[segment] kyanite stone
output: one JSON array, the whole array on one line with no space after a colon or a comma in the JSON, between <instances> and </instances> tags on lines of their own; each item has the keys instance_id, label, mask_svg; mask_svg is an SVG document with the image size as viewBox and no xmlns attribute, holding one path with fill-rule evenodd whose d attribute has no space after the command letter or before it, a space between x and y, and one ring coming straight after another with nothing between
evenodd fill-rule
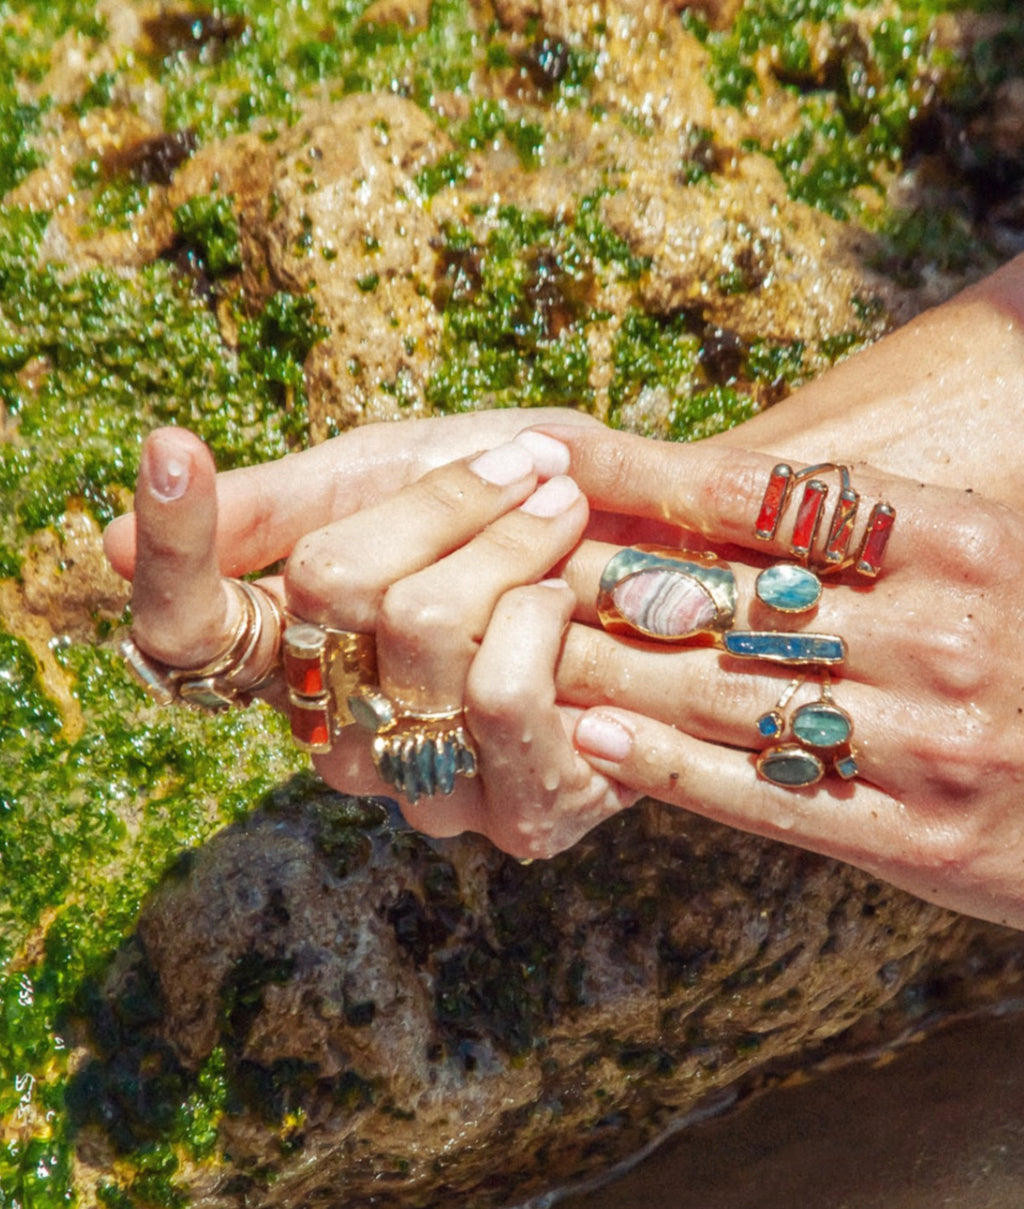
<instances>
[{"instance_id":1,"label":"kyanite stone","mask_svg":"<svg viewBox=\"0 0 1024 1209\"><path fill-rule=\"evenodd\" d=\"M824 764L815 754L794 746L784 746L778 748L770 749L759 758L757 767L760 775L766 780L781 787L790 788L798 788L813 785L824 776Z\"/></svg>"},{"instance_id":2,"label":"kyanite stone","mask_svg":"<svg viewBox=\"0 0 1024 1209\"><path fill-rule=\"evenodd\" d=\"M415 744L415 762L417 781L424 795L429 796L435 794L437 787L436 760L437 751L433 741L429 739Z\"/></svg>"},{"instance_id":3,"label":"kyanite stone","mask_svg":"<svg viewBox=\"0 0 1024 1209\"><path fill-rule=\"evenodd\" d=\"M814 571L800 565L782 563L767 568L758 575L755 585L755 592L761 602L772 609L788 613L800 613L813 608L821 596L821 583Z\"/></svg>"},{"instance_id":4,"label":"kyanite stone","mask_svg":"<svg viewBox=\"0 0 1024 1209\"><path fill-rule=\"evenodd\" d=\"M848 715L842 710L825 702L817 702L802 706L793 716L791 726L794 737L811 747L822 749L831 749L847 742L852 732L852 724Z\"/></svg>"},{"instance_id":5,"label":"kyanite stone","mask_svg":"<svg viewBox=\"0 0 1024 1209\"><path fill-rule=\"evenodd\" d=\"M795 634L773 631L735 631L726 632L722 639L723 647L728 653L741 658L759 659L771 662L796 665L815 664L832 665L842 663L846 656L846 644L840 636L823 634Z\"/></svg>"},{"instance_id":6,"label":"kyanite stone","mask_svg":"<svg viewBox=\"0 0 1024 1209\"><path fill-rule=\"evenodd\" d=\"M859 768L856 758L852 753L836 761L834 767L836 773L844 780L849 780L855 777L859 774Z\"/></svg>"},{"instance_id":7,"label":"kyanite stone","mask_svg":"<svg viewBox=\"0 0 1024 1209\"><path fill-rule=\"evenodd\" d=\"M458 763L456 744L451 734L447 734L439 743L439 748L435 764L437 783L437 791L441 794L446 796L451 794L454 788Z\"/></svg>"},{"instance_id":8,"label":"kyanite stone","mask_svg":"<svg viewBox=\"0 0 1024 1209\"><path fill-rule=\"evenodd\" d=\"M781 734L784 723L783 718L777 711L773 710L761 715L757 721L757 728L761 736L765 738L776 738Z\"/></svg>"},{"instance_id":9,"label":"kyanite stone","mask_svg":"<svg viewBox=\"0 0 1024 1209\"><path fill-rule=\"evenodd\" d=\"M613 588L612 599L623 617L643 632L662 638L685 638L710 627L717 617L718 608L706 588L692 574L661 569L649 569L625 578Z\"/></svg>"}]
</instances>

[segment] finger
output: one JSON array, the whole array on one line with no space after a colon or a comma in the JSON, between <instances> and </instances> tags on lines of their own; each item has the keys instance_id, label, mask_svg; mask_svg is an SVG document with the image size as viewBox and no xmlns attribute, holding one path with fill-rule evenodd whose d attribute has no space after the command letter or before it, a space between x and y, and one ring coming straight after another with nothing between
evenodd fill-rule
<instances>
[{"instance_id":1,"label":"finger","mask_svg":"<svg viewBox=\"0 0 1024 1209\"><path fill-rule=\"evenodd\" d=\"M755 536L755 529L777 458L703 443L681 444L655 441L607 429L576 433L569 429L548 428L544 431L568 444L573 454L569 472L579 483L594 507L679 524L715 543L731 543L777 557L791 556L792 539L810 483L795 485L790 502L781 509L777 535L766 541ZM947 494L931 488L927 500L920 500L920 485L858 467L856 486L860 498L857 527L848 547L855 552L867 531L874 503L886 501L902 516L885 553L887 570L893 570L920 556L920 541L936 537L934 515L939 497ZM818 547L828 535L833 505L823 506ZM824 483L831 493L825 500L837 501L838 484ZM831 472L821 475L823 481L836 476Z\"/></svg>"},{"instance_id":2,"label":"finger","mask_svg":"<svg viewBox=\"0 0 1024 1209\"><path fill-rule=\"evenodd\" d=\"M807 849L858 866L929 901L986 918L1003 920L1006 899L992 901L991 884L971 876L964 853L987 850L978 822L962 812L933 813L913 809L870 784L827 779L808 789L785 790L756 779L751 755L698 740L669 727L628 712L604 707L582 714L574 731L577 747L597 769L643 793L733 827ZM957 878L950 880L951 867L961 870Z\"/></svg>"},{"instance_id":3,"label":"finger","mask_svg":"<svg viewBox=\"0 0 1024 1209\"><path fill-rule=\"evenodd\" d=\"M542 578L574 546L587 525L587 503L573 480L560 476L539 487L520 507L493 522L476 537L448 557L398 582L386 592L377 625L378 659L382 686L387 694L410 710L435 710L460 706L467 675L497 602L510 588Z\"/></svg>"},{"instance_id":4,"label":"finger","mask_svg":"<svg viewBox=\"0 0 1024 1209\"><path fill-rule=\"evenodd\" d=\"M238 575L262 568L287 556L300 536L383 500L439 466L509 441L546 413L503 408L494 412L361 426L313 448L262 465L224 472L216 478L219 512L218 555L223 575ZM136 558L136 515L132 513L113 520L104 535L106 554L116 571L127 579L133 578ZM525 440L543 477L565 472L559 456L548 470L542 464L547 454L535 433ZM596 424L592 417L550 408L546 414L570 426Z\"/></svg>"},{"instance_id":5,"label":"finger","mask_svg":"<svg viewBox=\"0 0 1024 1209\"><path fill-rule=\"evenodd\" d=\"M557 675L558 700L584 709L608 704L641 714L701 739L752 753L787 739L798 709L817 706L824 699L820 675L801 676L799 669L767 669L764 664L741 666L711 649L674 649L627 643L587 626L575 624L567 631ZM949 774L936 758L941 749L953 761L953 747L968 744L978 729L970 708L922 695L910 712L907 691L901 686L884 690L851 679L831 677L829 683L831 705L847 716L850 729L847 740L855 750L861 776L897 796L923 789ZM781 730L772 730L768 718L774 712L781 725Z\"/></svg>"},{"instance_id":6,"label":"finger","mask_svg":"<svg viewBox=\"0 0 1024 1209\"><path fill-rule=\"evenodd\" d=\"M132 596L133 635L140 648L158 660L177 667L195 667L204 664L226 647L235 619L231 614L238 603L225 592L215 552L217 517L214 464L208 449L192 434L182 429L164 428L152 433L143 448L135 501L138 524L138 556Z\"/></svg>"},{"instance_id":7,"label":"finger","mask_svg":"<svg viewBox=\"0 0 1024 1209\"><path fill-rule=\"evenodd\" d=\"M752 754L696 739L672 727L623 710L603 706L580 715L574 734L577 749L600 771L642 793L743 830L804 847L869 868L880 850L898 851L906 845L905 823L898 803L882 791L864 782L849 783L830 778L804 790L782 789L757 778Z\"/></svg>"},{"instance_id":8,"label":"finger","mask_svg":"<svg viewBox=\"0 0 1024 1209\"><path fill-rule=\"evenodd\" d=\"M477 743L487 793L482 800L482 817L473 824L503 850L521 858L548 857L567 848L605 818L629 805L636 797L598 774L574 751L563 713L555 701L554 672L573 605L573 595L563 580L553 580L509 590L496 605L487 632L472 665L466 687L466 717Z\"/></svg>"},{"instance_id":9,"label":"finger","mask_svg":"<svg viewBox=\"0 0 1024 1209\"><path fill-rule=\"evenodd\" d=\"M285 575L290 606L302 617L340 628L373 632L385 592L394 583L449 555L499 516L527 500L538 480L534 458L524 445L512 441L469 460L442 466L390 498L301 538L289 558Z\"/></svg>"}]
</instances>

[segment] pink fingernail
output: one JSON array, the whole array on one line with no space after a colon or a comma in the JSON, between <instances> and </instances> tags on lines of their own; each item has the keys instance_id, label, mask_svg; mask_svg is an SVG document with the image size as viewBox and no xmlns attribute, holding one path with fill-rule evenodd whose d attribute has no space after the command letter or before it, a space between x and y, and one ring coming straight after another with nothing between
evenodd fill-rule
<instances>
[{"instance_id":1,"label":"pink fingernail","mask_svg":"<svg viewBox=\"0 0 1024 1209\"><path fill-rule=\"evenodd\" d=\"M173 434L160 434L150 439L146 452L150 491L163 502L171 502L181 498L187 490L190 479L191 462L187 451L175 447L178 443Z\"/></svg>"},{"instance_id":2,"label":"pink fingernail","mask_svg":"<svg viewBox=\"0 0 1024 1209\"><path fill-rule=\"evenodd\" d=\"M481 454L469 464L469 469L486 482L500 486L505 486L523 479L534 472L534 463L528 451L522 447L510 442Z\"/></svg>"},{"instance_id":3,"label":"pink fingernail","mask_svg":"<svg viewBox=\"0 0 1024 1209\"><path fill-rule=\"evenodd\" d=\"M606 760L621 762L631 754L633 746L633 735L619 722L610 716L596 712L589 712L580 717L575 729L576 746L584 752Z\"/></svg>"},{"instance_id":4,"label":"pink fingernail","mask_svg":"<svg viewBox=\"0 0 1024 1209\"><path fill-rule=\"evenodd\" d=\"M547 479L562 475L568 471L571 461L569 448L561 442L542 433L527 431L519 434L514 439L513 444L519 445L528 451L538 475Z\"/></svg>"},{"instance_id":5,"label":"pink fingernail","mask_svg":"<svg viewBox=\"0 0 1024 1209\"><path fill-rule=\"evenodd\" d=\"M521 510L531 515L548 518L559 515L567 511L580 496L580 489L573 479L564 476L558 476L549 480L540 487L520 506Z\"/></svg>"}]
</instances>

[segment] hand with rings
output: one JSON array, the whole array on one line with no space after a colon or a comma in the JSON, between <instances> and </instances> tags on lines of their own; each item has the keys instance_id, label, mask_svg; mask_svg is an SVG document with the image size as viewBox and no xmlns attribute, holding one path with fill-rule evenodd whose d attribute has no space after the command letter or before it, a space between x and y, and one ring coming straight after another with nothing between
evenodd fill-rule
<instances>
[{"instance_id":1,"label":"hand with rings","mask_svg":"<svg viewBox=\"0 0 1024 1209\"><path fill-rule=\"evenodd\" d=\"M558 699L586 709L575 725L575 744L602 773L643 793L738 827L852 863L929 900L992 920L1024 926L1024 879L1020 791L1024 778L1024 611L1012 569L1024 564L1024 516L974 495L840 466L791 467L761 455L703 445L675 446L606 431L576 434L548 429L573 449L570 471L596 508L613 506L636 517L668 517L690 532L687 552L624 550L584 543L562 570L581 603L558 669ZM729 598L708 577L710 568L731 582Z\"/></svg>"},{"instance_id":2,"label":"hand with rings","mask_svg":"<svg viewBox=\"0 0 1024 1209\"><path fill-rule=\"evenodd\" d=\"M554 698L554 669L575 600L566 584L548 574L578 543L588 521L588 505L574 482L560 474L569 460L564 444L534 433L438 468L359 511L316 525L295 542L282 575L247 584L222 577L217 551L217 493L211 457L195 436L168 428L152 435L144 449L136 500L132 635L124 649L130 667L157 700L219 709L257 693L289 713L294 732L328 782L347 792L395 795L412 825L439 837L477 829L520 857L544 855L568 846L601 819L633 800L575 753ZM514 699L518 733L510 737L501 722ZM265 553L281 535L260 538Z\"/></svg>"},{"instance_id":3,"label":"hand with rings","mask_svg":"<svg viewBox=\"0 0 1024 1209\"><path fill-rule=\"evenodd\" d=\"M617 435L574 415L572 428L546 429L573 451L570 469L594 508L586 540L557 569L573 591L545 583L515 537L505 577L491 578L462 638L445 639L465 677L467 737L481 776L455 771L452 796L414 791L409 817L426 831L481 830L517 856L551 855L608 813L646 793L741 827L855 863L935 902L1024 927L1017 871L1016 788L1022 774L1019 603L1007 569L1021 563L1021 489L1012 450L1016 415L1001 384L1024 373L1023 257L999 273L849 361L740 429L695 446L673 446ZM286 685L258 662L276 613L265 601L259 633L239 589L224 587L219 575L251 572L298 549L287 570L297 612L315 626L344 633L366 620L334 611L331 567L364 569L391 546L391 531L378 520L353 548L344 529L324 529L393 498L433 468L512 437L544 414L507 412L363 428L282 462L218 476L197 441L158 433L151 443L175 478L184 463L194 478L182 505L143 458L134 632L146 674L171 696L240 695L254 688L287 709ZM350 726L317 762L334 784L353 791L381 792L380 766L398 795L420 739L456 729L456 679L428 650L446 624L437 608L466 588L465 564L436 573L417 559L391 568L405 627L386 620L385 692L397 717L370 716L376 734ZM826 468L819 479L829 490L821 509L802 461L863 456L944 485L930 486L863 469ZM773 536L756 536L782 458L744 451L744 437L756 448L791 453L794 487ZM135 522L125 516L107 531L110 560L126 576L136 573ZM686 548L687 567L631 564L619 551L648 543ZM675 632L651 633L665 598L644 599L660 575L684 591L668 599ZM859 512L845 535L839 501L847 487L859 495ZM448 778L451 754L442 741L423 776ZM941 393L917 369L923 355L943 367ZM813 528L813 548L793 551L793 527ZM879 574L863 576L847 561L863 549ZM248 653L245 677L223 663L231 651ZM824 556L831 541L842 554L840 570ZM281 582L264 584L286 606ZM809 634L823 641L805 659ZM506 524L487 540L507 543ZM573 596L576 621L563 629ZM976 480L984 495L962 490Z\"/></svg>"}]
</instances>

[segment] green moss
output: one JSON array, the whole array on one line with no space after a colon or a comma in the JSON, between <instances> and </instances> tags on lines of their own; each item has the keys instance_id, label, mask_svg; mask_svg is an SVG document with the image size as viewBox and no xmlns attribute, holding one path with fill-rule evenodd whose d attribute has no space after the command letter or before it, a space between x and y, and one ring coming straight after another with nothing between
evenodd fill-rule
<instances>
[{"instance_id":1,"label":"green moss","mask_svg":"<svg viewBox=\"0 0 1024 1209\"><path fill-rule=\"evenodd\" d=\"M453 186L467 178L468 170L463 152L455 151L446 153L433 164L423 169L416 177L416 184L422 194L427 197L432 197L443 188Z\"/></svg>"},{"instance_id":2,"label":"green moss","mask_svg":"<svg viewBox=\"0 0 1024 1209\"><path fill-rule=\"evenodd\" d=\"M215 194L207 194L192 198L175 210L174 219L175 232L182 241L198 253L207 272L214 277L239 270L242 266L238 224L230 198Z\"/></svg>"},{"instance_id":3,"label":"green moss","mask_svg":"<svg viewBox=\"0 0 1024 1209\"><path fill-rule=\"evenodd\" d=\"M801 114L798 131L763 147L781 169L791 195L843 220L864 213L860 189L882 195L890 177L912 144L915 129L941 104L976 104L979 83L991 88L999 75L989 52L974 47L967 60L953 58L933 33L936 14L971 6L951 0L909 0L894 14L858 23L850 20L850 10L871 8L869 0L747 0L730 29L714 31L688 10L683 23L703 41L710 55L712 86L720 103L741 107L758 100L766 70L774 83L793 94ZM988 7L1012 13L1013 5L1003 0Z\"/></svg>"},{"instance_id":4,"label":"green moss","mask_svg":"<svg viewBox=\"0 0 1024 1209\"><path fill-rule=\"evenodd\" d=\"M615 342L613 356L614 375L609 390L612 423L617 420L624 404L634 401L640 390L662 388L675 396L686 395L692 388L697 378L700 341L689 329L685 317L662 319L634 309L625 314Z\"/></svg>"}]
</instances>

